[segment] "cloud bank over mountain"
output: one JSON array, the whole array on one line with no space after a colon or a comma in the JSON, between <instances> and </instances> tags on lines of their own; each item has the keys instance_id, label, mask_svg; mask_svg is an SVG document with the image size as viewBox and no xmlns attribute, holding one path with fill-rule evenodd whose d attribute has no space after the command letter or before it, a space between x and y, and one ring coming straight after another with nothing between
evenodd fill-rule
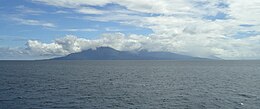
<instances>
[{"instance_id":1,"label":"cloud bank over mountain","mask_svg":"<svg viewBox=\"0 0 260 109\"><path fill-rule=\"evenodd\" d=\"M121 33L115 33L111 34L105 34L101 37L97 39L92 40L83 38L79 38L75 36L69 35L62 38L58 38L51 43L46 43L35 40L29 40L26 45L26 48L14 49L16 50L10 49L5 49L5 51L12 51L13 54L37 56L44 56L49 57L58 56L62 56L77 52L91 48L95 49L96 47L105 46L114 48L118 50L127 51L138 51L144 49L151 51L162 51L173 52L188 55L194 56L211 58L212 57L218 57L226 59L256 59L259 57L260 51L258 50L260 46L260 36L244 38L243 40L239 39L235 39L224 37L220 38L204 36L199 37L195 37L195 38L190 35L189 37L179 37L163 38L160 36L152 35L148 36L132 35L127 36Z\"/></svg>"}]
</instances>

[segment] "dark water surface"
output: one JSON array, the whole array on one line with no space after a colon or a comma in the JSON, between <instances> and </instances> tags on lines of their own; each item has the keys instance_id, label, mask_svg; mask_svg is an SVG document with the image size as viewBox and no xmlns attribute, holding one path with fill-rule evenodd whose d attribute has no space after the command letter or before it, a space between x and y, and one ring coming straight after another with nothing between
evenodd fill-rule
<instances>
[{"instance_id":1,"label":"dark water surface","mask_svg":"<svg viewBox=\"0 0 260 109\"><path fill-rule=\"evenodd\" d=\"M127 108L150 109L159 109L167 108L180 109L260 109L260 61L0 61L0 109L42 109L54 108L69 109L106 109L110 108L115 109Z\"/></svg>"}]
</instances>

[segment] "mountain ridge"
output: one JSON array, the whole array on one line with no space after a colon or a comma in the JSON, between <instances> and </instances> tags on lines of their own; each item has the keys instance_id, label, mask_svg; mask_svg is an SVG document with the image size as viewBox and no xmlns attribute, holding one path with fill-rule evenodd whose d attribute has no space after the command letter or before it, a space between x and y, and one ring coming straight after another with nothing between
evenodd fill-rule
<instances>
[{"instance_id":1,"label":"mountain ridge","mask_svg":"<svg viewBox=\"0 0 260 109\"><path fill-rule=\"evenodd\" d=\"M51 59L52 60L202 60L209 59L205 58L195 57L184 55L168 52L150 52L146 50L141 50L136 52L124 51L120 51L110 47L98 47L95 49L89 49L81 51L82 52L72 53L71 54L61 57L59 57Z\"/></svg>"}]
</instances>

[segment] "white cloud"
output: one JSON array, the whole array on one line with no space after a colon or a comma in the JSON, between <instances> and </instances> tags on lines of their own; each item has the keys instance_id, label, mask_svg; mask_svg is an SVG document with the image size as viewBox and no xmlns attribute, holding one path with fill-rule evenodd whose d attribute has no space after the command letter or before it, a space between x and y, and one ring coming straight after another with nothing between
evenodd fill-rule
<instances>
[{"instance_id":1,"label":"white cloud","mask_svg":"<svg viewBox=\"0 0 260 109\"><path fill-rule=\"evenodd\" d=\"M101 6L107 4L107 3L111 3L111 0L33 0L31 1L43 3L50 5L61 7L73 8L76 7L87 5L97 5Z\"/></svg>"},{"instance_id":2,"label":"white cloud","mask_svg":"<svg viewBox=\"0 0 260 109\"><path fill-rule=\"evenodd\" d=\"M248 1L242 0L228 0L228 1L230 5L229 7L230 7L228 14L239 22L245 24L259 25L260 23L259 21L260 17L260 1L258 0L252 0Z\"/></svg>"},{"instance_id":3,"label":"white cloud","mask_svg":"<svg viewBox=\"0 0 260 109\"><path fill-rule=\"evenodd\" d=\"M39 55L63 55L69 53L62 48L62 47L63 46L56 43L53 43L47 44L40 42L36 40L29 40L27 43L28 48L26 49L29 50L32 54Z\"/></svg>"},{"instance_id":4,"label":"white cloud","mask_svg":"<svg viewBox=\"0 0 260 109\"><path fill-rule=\"evenodd\" d=\"M47 27L51 28L56 27L56 25L52 23L42 21L29 19L16 18L12 18L12 20L19 22L21 24L27 25L38 26Z\"/></svg>"},{"instance_id":5,"label":"white cloud","mask_svg":"<svg viewBox=\"0 0 260 109\"><path fill-rule=\"evenodd\" d=\"M53 13L58 14L65 14L69 13L69 12L61 10L59 10Z\"/></svg>"},{"instance_id":6,"label":"white cloud","mask_svg":"<svg viewBox=\"0 0 260 109\"><path fill-rule=\"evenodd\" d=\"M46 13L45 11L38 9L34 9L27 7L23 5L19 5L21 6L17 6L16 9L18 11L21 13L26 14L37 15L41 14Z\"/></svg>"},{"instance_id":7,"label":"white cloud","mask_svg":"<svg viewBox=\"0 0 260 109\"><path fill-rule=\"evenodd\" d=\"M167 14L171 14L175 12L179 12L179 13L183 12L186 13L187 11L191 11L192 5L189 4L189 1L185 0L177 0L173 1L167 0L159 0L161 1L155 0L141 0L137 1L129 0L72 0L34 0L32 1L43 3L50 5L61 7L74 8L84 7L86 5L99 6L103 6L109 3L119 4L120 5L124 6L130 10L147 13L152 13Z\"/></svg>"},{"instance_id":8,"label":"white cloud","mask_svg":"<svg viewBox=\"0 0 260 109\"><path fill-rule=\"evenodd\" d=\"M94 48L102 46L109 46L119 50L132 50L139 49L141 46L140 42L142 38L139 36L135 36L135 35L127 37L124 34L120 33L115 33L113 34L104 34L101 38L93 40L86 39L82 38L76 38L78 37L72 35L68 35L65 37L57 39L52 43L43 43L36 40L29 40L27 43L27 50L29 50L32 54L39 55L54 55L52 56L59 55L64 55L76 52L81 52L79 51L85 50L90 48Z\"/></svg>"},{"instance_id":9,"label":"white cloud","mask_svg":"<svg viewBox=\"0 0 260 109\"><path fill-rule=\"evenodd\" d=\"M110 32L117 32L124 31L124 29L115 28L111 27L107 27L106 26L105 31Z\"/></svg>"},{"instance_id":10,"label":"white cloud","mask_svg":"<svg viewBox=\"0 0 260 109\"><path fill-rule=\"evenodd\" d=\"M97 29L87 28L71 28L69 29L64 29L60 31L64 31L75 32L88 32L99 31Z\"/></svg>"},{"instance_id":11,"label":"white cloud","mask_svg":"<svg viewBox=\"0 0 260 109\"><path fill-rule=\"evenodd\" d=\"M32 51L30 51L27 49L20 47L0 47L0 60L35 60L46 59L55 57L53 55L49 56L37 55L32 53Z\"/></svg>"},{"instance_id":12,"label":"white cloud","mask_svg":"<svg viewBox=\"0 0 260 109\"><path fill-rule=\"evenodd\" d=\"M80 8L75 11L82 14L103 14L106 12L104 11L98 10L94 8L84 7L85 8Z\"/></svg>"},{"instance_id":13,"label":"white cloud","mask_svg":"<svg viewBox=\"0 0 260 109\"><path fill-rule=\"evenodd\" d=\"M133 25L132 21L133 22L136 22L144 18L141 17L136 15L120 14L116 14L112 15L108 14L109 15L94 16L96 17L92 16L86 16L82 19L89 20L104 22L109 22L109 21L121 23L127 23Z\"/></svg>"}]
</instances>

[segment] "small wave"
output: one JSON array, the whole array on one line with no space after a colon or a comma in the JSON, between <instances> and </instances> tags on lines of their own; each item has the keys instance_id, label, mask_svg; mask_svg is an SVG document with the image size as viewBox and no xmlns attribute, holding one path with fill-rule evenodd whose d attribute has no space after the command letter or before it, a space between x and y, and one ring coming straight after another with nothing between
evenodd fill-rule
<instances>
[{"instance_id":1,"label":"small wave","mask_svg":"<svg viewBox=\"0 0 260 109\"><path fill-rule=\"evenodd\" d=\"M13 100L5 99L0 99L0 102L10 101L14 101Z\"/></svg>"},{"instance_id":2,"label":"small wave","mask_svg":"<svg viewBox=\"0 0 260 109\"><path fill-rule=\"evenodd\" d=\"M13 88L2 88L4 89L0 89L0 91L7 91L15 89Z\"/></svg>"},{"instance_id":3,"label":"small wave","mask_svg":"<svg viewBox=\"0 0 260 109\"><path fill-rule=\"evenodd\" d=\"M247 98L256 98L257 96L246 94L240 93L236 95Z\"/></svg>"}]
</instances>

